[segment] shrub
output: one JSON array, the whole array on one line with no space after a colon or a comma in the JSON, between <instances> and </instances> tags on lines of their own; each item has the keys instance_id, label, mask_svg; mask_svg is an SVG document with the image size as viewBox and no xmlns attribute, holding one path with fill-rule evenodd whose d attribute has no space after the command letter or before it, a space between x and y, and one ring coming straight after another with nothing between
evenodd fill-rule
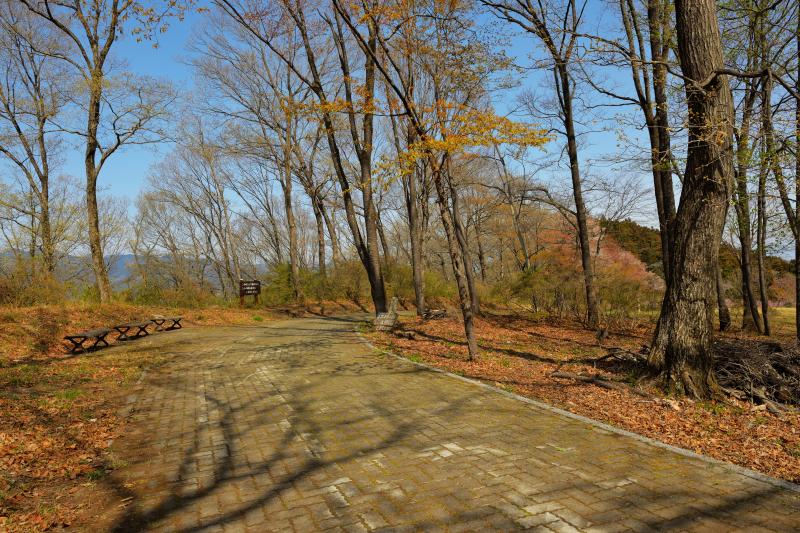
<instances>
[{"instance_id":1,"label":"shrub","mask_svg":"<svg viewBox=\"0 0 800 533\"><path fill-rule=\"evenodd\" d=\"M15 260L0 267L0 305L30 306L48 304L60 304L65 300L67 286L42 268L41 264L34 260Z\"/></svg>"}]
</instances>

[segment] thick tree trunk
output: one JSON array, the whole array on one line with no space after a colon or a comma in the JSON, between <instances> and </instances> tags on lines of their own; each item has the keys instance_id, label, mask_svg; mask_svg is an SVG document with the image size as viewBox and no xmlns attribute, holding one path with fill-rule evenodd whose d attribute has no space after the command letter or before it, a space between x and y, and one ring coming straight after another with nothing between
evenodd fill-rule
<instances>
[{"instance_id":1,"label":"thick tree trunk","mask_svg":"<svg viewBox=\"0 0 800 533\"><path fill-rule=\"evenodd\" d=\"M794 233L795 249L795 303L796 311L795 313L796 337L800 342L800 228L797 227L797 221L800 220L800 149L795 148L795 213L794 217L795 225ZM800 96L800 16L797 20L796 36L797 52L796 56L797 66L795 76L796 83L795 88L795 92ZM800 148L800 98L796 98L795 103L795 146Z\"/></svg>"},{"instance_id":2,"label":"thick tree trunk","mask_svg":"<svg viewBox=\"0 0 800 533\"><path fill-rule=\"evenodd\" d=\"M666 291L648 363L651 372L659 376L669 390L701 398L710 397L718 393L712 362L712 344L715 274L732 177L733 100L726 76L718 75L702 89L696 86L724 66L721 40L714 0L675 0L679 56L683 73L690 81L685 82L689 118L687 162L679 206L673 226L671 269L671 282Z\"/></svg>"},{"instance_id":3,"label":"thick tree trunk","mask_svg":"<svg viewBox=\"0 0 800 533\"><path fill-rule=\"evenodd\" d=\"M387 308L385 288L382 268L380 258L376 218L377 216L371 196L371 185L367 184L370 194L364 194L366 246L366 250L364 250L364 262L370 285L372 299L375 309L375 314L386 312ZM369 178L371 181L371 172L369 172Z\"/></svg>"}]
</instances>

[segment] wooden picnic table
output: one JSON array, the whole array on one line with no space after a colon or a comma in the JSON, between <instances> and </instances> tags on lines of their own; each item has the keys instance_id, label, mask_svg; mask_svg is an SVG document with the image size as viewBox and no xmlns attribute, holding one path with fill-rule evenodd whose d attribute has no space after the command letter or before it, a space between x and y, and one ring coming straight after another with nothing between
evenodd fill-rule
<instances>
[{"instance_id":1,"label":"wooden picnic table","mask_svg":"<svg viewBox=\"0 0 800 533\"><path fill-rule=\"evenodd\" d=\"M180 329L183 327L180 322L181 322L182 318L181 316L171 317L156 316L151 318L150 321L156 325L155 331L167 331L176 329ZM165 323L170 323L167 327L163 327Z\"/></svg>"},{"instance_id":2,"label":"wooden picnic table","mask_svg":"<svg viewBox=\"0 0 800 533\"><path fill-rule=\"evenodd\" d=\"M73 345L70 348L70 353L76 353L79 351L87 352L85 351L101 347L109 346L106 336L111 333L112 329L102 328L89 330L65 336L64 339L68 341ZM87 348L83 344L92 339L94 339L93 344Z\"/></svg>"},{"instance_id":3,"label":"wooden picnic table","mask_svg":"<svg viewBox=\"0 0 800 533\"><path fill-rule=\"evenodd\" d=\"M114 326L113 329L119 333L118 340L122 341L134 339L143 336L149 335L147 328L152 322L148 320L143 322L127 323ZM134 330L132 334L130 332Z\"/></svg>"}]
</instances>

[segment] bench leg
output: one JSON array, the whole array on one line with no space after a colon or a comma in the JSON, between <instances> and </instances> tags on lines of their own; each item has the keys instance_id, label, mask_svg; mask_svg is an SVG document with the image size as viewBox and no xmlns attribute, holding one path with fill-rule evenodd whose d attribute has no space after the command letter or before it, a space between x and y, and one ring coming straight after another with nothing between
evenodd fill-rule
<instances>
[{"instance_id":1,"label":"bench leg","mask_svg":"<svg viewBox=\"0 0 800 533\"><path fill-rule=\"evenodd\" d=\"M79 352L80 351L85 352L86 350L83 345L84 341L85 343L85 338L84 340L79 342L74 340L75 339L67 339L72 345L69 350L70 355L71 354L75 354Z\"/></svg>"}]
</instances>

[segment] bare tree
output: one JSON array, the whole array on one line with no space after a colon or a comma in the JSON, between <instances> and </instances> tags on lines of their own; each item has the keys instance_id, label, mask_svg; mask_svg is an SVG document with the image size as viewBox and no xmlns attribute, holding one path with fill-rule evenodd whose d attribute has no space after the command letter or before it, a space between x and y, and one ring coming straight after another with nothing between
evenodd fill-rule
<instances>
[{"instance_id":1,"label":"bare tree","mask_svg":"<svg viewBox=\"0 0 800 533\"><path fill-rule=\"evenodd\" d=\"M0 151L19 173L24 176L36 205L31 214L36 221L35 239L41 242L41 256L46 271L51 274L55 271L55 246L50 209L52 170L54 166L60 139L57 135L55 121L67 104L63 94L71 82L62 65L51 56L63 52L57 37L45 23L16 4L5 2L0 5L0 67L3 73L0 88Z\"/></svg>"},{"instance_id":2,"label":"bare tree","mask_svg":"<svg viewBox=\"0 0 800 533\"><path fill-rule=\"evenodd\" d=\"M339 17L322 15L320 11L308 10L304 3L289 1L265 2L262 9L255 10L248 4L230 0L219 0L215 2L221 11L259 40L277 57L312 91L317 101L317 109L323 125L331 161L340 189L347 223L356 249L369 279L371 294L376 313L386 312L386 295L380 257L372 175L374 136L375 61L374 54L363 52L360 47L352 48L345 38ZM341 140L338 135L336 110L344 113L353 151L357 160L358 176L354 182L349 178ZM341 106L329 92L330 84L326 78L326 68L321 57L332 43L334 50L344 96ZM281 41L286 32L298 36L302 45L302 55L298 57L287 55ZM355 50L363 61L361 71L365 80L357 95L354 91L354 68L350 56ZM361 191L363 211L363 232L359 222L353 195L354 190ZM309 11L315 17L310 20L306 17ZM373 35L371 43L374 52L375 41Z\"/></svg>"},{"instance_id":3,"label":"bare tree","mask_svg":"<svg viewBox=\"0 0 800 533\"><path fill-rule=\"evenodd\" d=\"M82 111L85 121L81 128L66 128L72 133L80 137L84 143L85 191L89 245L98 293L101 301L108 301L112 293L104 260L97 199L98 179L108 159L126 144L157 142L163 137L157 127L165 115L166 106L174 99L168 86L145 78L136 79L129 74L112 77L113 63L110 53L126 30L148 37L164 28L164 20L170 15L184 12L178 2L169 2L161 9L135 0L69 0L57 2L49 0L19 0L31 13L48 22L69 47L68 51L36 50L66 62L81 79L82 89L74 94L75 103Z\"/></svg>"},{"instance_id":4,"label":"bare tree","mask_svg":"<svg viewBox=\"0 0 800 533\"><path fill-rule=\"evenodd\" d=\"M595 292L588 218L581 177L576 121L574 113L575 83L571 71L575 58L586 1L579 4L577 0L566 0L562 5L541 0L535 4L530 2L481 0L482 4L488 7L500 18L521 28L541 41L552 62L552 82L557 98L561 128L559 132L566 139L580 252L584 276L585 293L587 308L587 327L596 328L599 323L598 309Z\"/></svg>"},{"instance_id":5,"label":"bare tree","mask_svg":"<svg viewBox=\"0 0 800 533\"><path fill-rule=\"evenodd\" d=\"M733 103L727 77L719 72L724 68L722 44L714 0L675 0L678 49L688 105L688 154L680 201L673 229L673 253L670 266L671 278L665 294L652 348L648 360L649 367L671 390L702 398L716 394L718 389L713 371L712 356L712 323L715 300L716 270L723 227L732 184L733 168Z\"/></svg>"}]
</instances>

